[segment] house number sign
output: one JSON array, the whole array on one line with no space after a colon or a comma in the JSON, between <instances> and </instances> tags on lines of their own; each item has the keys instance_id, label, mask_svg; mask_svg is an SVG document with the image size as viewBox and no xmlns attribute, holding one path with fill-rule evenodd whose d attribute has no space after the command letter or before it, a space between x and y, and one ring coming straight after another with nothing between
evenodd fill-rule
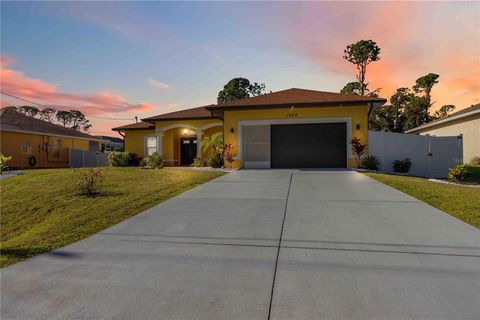
<instances>
[{"instance_id":1,"label":"house number sign","mask_svg":"<svg viewBox=\"0 0 480 320\"><path fill-rule=\"evenodd\" d=\"M287 118L294 118L298 116L299 115L295 112L290 112L288 113L287 114Z\"/></svg>"}]
</instances>

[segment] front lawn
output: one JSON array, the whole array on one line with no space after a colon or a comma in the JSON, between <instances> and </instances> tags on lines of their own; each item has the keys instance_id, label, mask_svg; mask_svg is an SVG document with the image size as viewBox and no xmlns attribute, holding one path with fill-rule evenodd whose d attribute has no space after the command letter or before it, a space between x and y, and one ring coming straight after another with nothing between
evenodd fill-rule
<instances>
[{"instance_id":1,"label":"front lawn","mask_svg":"<svg viewBox=\"0 0 480 320\"><path fill-rule=\"evenodd\" d=\"M428 179L393 175L373 173L365 173L365 175L384 183L392 187L410 195L435 207L445 212L480 229L480 189L439 183L428 181Z\"/></svg>"},{"instance_id":2,"label":"front lawn","mask_svg":"<svg viewBox=\"0 0 480 320\"><path fill-rule=\"evenodd\" d=\"M137 168L107 168L105 185L100 194L95 197L80 196L75 188L75 174L73 169L51 169L26 171L24 175L1 179L1 205L0 268L36 255L61 247L89 236L124 220L142 211L198 185L219 176L224 173L173 169L144 170Z\"/></svg>"}]
</instances>

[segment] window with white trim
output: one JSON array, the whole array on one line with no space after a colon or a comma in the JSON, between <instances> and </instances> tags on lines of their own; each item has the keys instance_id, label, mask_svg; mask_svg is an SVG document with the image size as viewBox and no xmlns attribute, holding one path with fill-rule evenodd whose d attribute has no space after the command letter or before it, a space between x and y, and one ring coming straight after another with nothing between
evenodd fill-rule
<instances>
[{"instance_id":1,"label":"window with white trim","mask_svg":"<svg viewBox=\"0 0 480 320\"><path fill-rule=\"evenodd\" d=\"M152 137L148 137L146 143L146 153L147 155L151 155L155 153L158 153L157 142L157 137L155 136L150 136Z\"/></svg>"}]
</instances>

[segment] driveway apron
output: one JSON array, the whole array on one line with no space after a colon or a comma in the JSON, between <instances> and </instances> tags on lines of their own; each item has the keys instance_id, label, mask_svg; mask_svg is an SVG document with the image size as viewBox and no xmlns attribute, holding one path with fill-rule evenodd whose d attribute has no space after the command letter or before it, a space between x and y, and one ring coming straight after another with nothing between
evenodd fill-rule
<instances>
[{"instance_id":1,"label":"driveway apron","mask_svg":"<svg viewBox=\"0 0 480 320\"><path fill-rule=\"evenodd\" d=\"M478 230L422 202L356 172L344 170L239 170L201 185L85 240L3 269L1 276L1 319L405 319L409 318L454 319L480 319L479 299L480 295L480 238Z\"/></svg>"}]
</instances>

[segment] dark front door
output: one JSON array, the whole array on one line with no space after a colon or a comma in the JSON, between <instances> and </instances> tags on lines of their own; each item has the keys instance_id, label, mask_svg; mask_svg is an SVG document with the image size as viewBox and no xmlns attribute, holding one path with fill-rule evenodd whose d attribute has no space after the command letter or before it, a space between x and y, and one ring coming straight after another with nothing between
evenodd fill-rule
<instances>
[{"instance_id":1,"label":"dark front door","mask_svg":"<svg viewBox=\"0 0 480 320\"><path fill-rule=\"evenodd\" d=\"M346 127L346 123L322 123L320 124L308 124L274 125L271 126L271 168L342 168L347 166L347 148Z\"/></svg>"},{"instance_id":2,"label":"dark front door","mask_svg":"<svg viewBox=\"0 0 480 320\"><path fill-rule=\"evenodd\" d=\"M188 165L192 164L195 157L197 153L197 139L195 138L182 138L180 139L181 149L181 153L180 151L181 159L181 164L184 165Z\"/></svg>"}]
</instances>

